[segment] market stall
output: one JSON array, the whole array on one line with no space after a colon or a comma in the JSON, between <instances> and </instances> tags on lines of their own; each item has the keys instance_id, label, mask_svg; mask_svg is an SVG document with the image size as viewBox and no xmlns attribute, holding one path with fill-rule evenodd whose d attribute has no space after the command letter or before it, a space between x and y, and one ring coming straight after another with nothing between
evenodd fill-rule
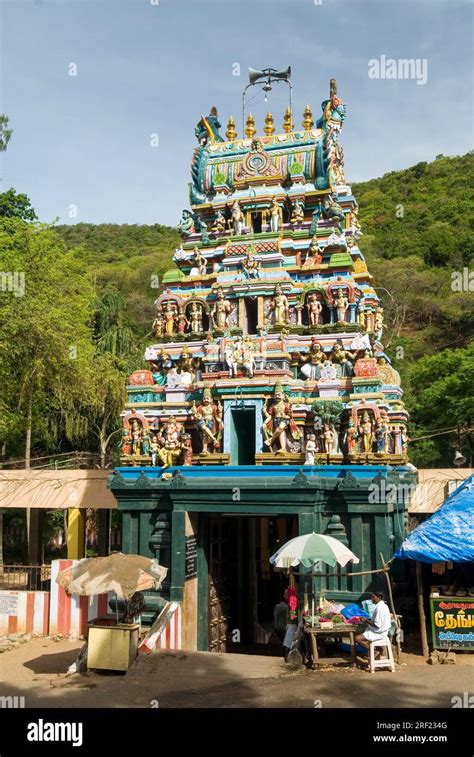
<instances>
[{"instance_id":1,"label":"market stall","mask_svg":"<svg viewBox=\"0 0 474 757\"><path fill-rule=\"evenodd\" d=\"M425 590L429 590L431 637L433 649L474 650L474 474L454 491L433 515L413 530L393 557L416 560L421 636L424 656L429 654L424 605ZM431 576L422 582L421 563L431 564Z\"/></svg>"}]
</instances>

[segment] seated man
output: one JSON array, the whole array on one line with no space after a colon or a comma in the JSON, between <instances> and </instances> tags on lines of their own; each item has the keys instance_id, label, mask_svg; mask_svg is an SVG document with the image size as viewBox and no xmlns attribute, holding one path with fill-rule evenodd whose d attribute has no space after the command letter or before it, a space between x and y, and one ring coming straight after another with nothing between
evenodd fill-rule
<instances>
[{"instance_id":1,"label":"seated man","mask_svg":"<svg viewBox=\"0 0 474 757\"><path fill-rule=\"evenodd\" d=\"M368 623L366 630L361 633L356 635L356 642L368 649L371 641L386 640L391 626L391 618L390 611L387 605L384 601L384 594L380 591L375 591L372 595L372 601L376 606L371 619Z\"/></svg>"}]
</instances>

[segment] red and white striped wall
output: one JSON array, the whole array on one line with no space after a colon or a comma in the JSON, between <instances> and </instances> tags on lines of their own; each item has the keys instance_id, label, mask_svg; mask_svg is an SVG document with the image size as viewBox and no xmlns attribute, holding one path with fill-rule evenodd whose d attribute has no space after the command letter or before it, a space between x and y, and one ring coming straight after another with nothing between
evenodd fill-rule
<instances>
[{"instance_id":1,"label":"red and white striped wall","mask_svg":"<svg viewBox=\"0 0 474 757\"><path fill-rule=\"evenodd\" d=\"M144 653L150 653L157 649L182 650L182 606L177 602L168 602L165 606L160 614L153 624L139 647L139 652Z\"/></svg>"},{"instance_id":2,"label":"red and white striped wall","mask_svg":"<svg viewBox=\"0 0 474 757\"><path fill-rule=\"evenodd\" d=\"M74 595L68 595L64 589L55 581L59 572L76 564L78 560L63 559L51 561L51 582L49 628L49 635L67 635L75 632L78 636L84 635L87 629L87 621L108 613L108 601L109 595L105 594L90 597ZM113 592L109 597L114 597Z\"/></svg>"},{"instance_id":3,"label":"red and white striped wall","mask_svg":"<svg viewBox=\"0 0 474 757\"><path fill-rule=\"evenodd\" d=\"M49 592L35 591L18 591L1 591L2 607L10 606L8 612L0 612L0 636L18 633L37 633L43 635L48 635L49 619Z\"/></svg>"}]
</instances>

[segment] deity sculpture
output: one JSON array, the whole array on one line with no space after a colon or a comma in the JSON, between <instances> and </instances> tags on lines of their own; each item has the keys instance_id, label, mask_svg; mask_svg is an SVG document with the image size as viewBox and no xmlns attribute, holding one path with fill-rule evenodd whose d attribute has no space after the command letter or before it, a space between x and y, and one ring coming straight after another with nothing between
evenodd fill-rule
<instances>
[{"instance_id":1,"label":"deity sculpture","mask_svg":"<svg viewBox=\"0 0 474 757\"><path fill-rule=\"evenodd\" d=\"M406 431L406 427L403 425L400 426L401 449L402 454L405 455L407 454L407 446L410 440Z\"/></svg>"},{"instance_id":2,"label":"deity sculpture","mask_svg":"<svg viewBox=\"0 0 474 757\"><path fill-rule=\"evenodd\" d=\"M335 343L331 352L331 361L339 364L341 368L341 377L351 377L353 374L353 361L355 357L354 353L352 353L344 349L342 340L337 340Z\"/></svg>"},{"instance_id":3,"label":"deity sculpture","mask_svg":"<svg viewBox=\"0 0 474 757\"><path fill-rule=\"evenodd\" d=\"M183 434L181 443L183 455L183 466L191 466L193 463L193 456L192 439L190 434Z\"/></svg>"},{"instance_id":4,"label":"deity sculpture","mask_svg":"<svg viewBox=\"0 0 474 757\"><path fill-rule=\"evenodd\" d=\"M163 306L163 311L164 329L166 336L171 336L175 334L176 319L177 313L177 309L175 304L168 300Z\"/></svg>"},{"instance_id":5,"label":"deity sculpture","mask_svg":"<svg viewBox=\"0 0 474 757\"><path fill-rule=\"evenodd\" d=\"M305 376L307 380L318 380L321 376L321 368L326 360L326 356L322 349L320 344L313 339L310 346L308 355L302 358L304 362L301 368L301 373Z\"/></svg>"},{"instance_id":6,"label":"deity sculpture","mask_svg":"<svg viewBox=\"0 0 474 757\"><path fill-rule=\"evenodd\" d=\"M193 214L189 210L185 209L182 212L182 217L178 225L178 230L181 235L186 238L192 234L195 230L195 224Z\"/></svg>"},{"instance_id":7,"label":"deity sculpture","mask_svg":"<svg viewBox=\"0 0 474 757\"><path fill-rule=\"evenodd\" d=\"M201 333L203 330L203 307L201 303L196 302L192 302L189 307L190 329L192 333Z\"/></svg>"},{"instance_id":8,"label":"deity sculpture","mask_svg":"<svg viewBox=\"0 0 474 757\"><path fill-rule=\"evenodd\" d=\"M294 225L304 223L304 207L302 201L296 201L293 210L290 220L290 223Z\"/></svg>"},{"instance_id":9,"label":"deity sculpture","mask_svg":"<svg viewBox=\"0 0 474 757\"><path fill-rule=\"evenodd\" d=\"M310 235L315 235L318 227L318 222L320 219L323 212L323 206L319 199L312 213L312 220L309 232Z\"/></svg>"},{"instance_id":10,"label":"deity sculpture","mask_svg":"<svg viewBox=\"0 0 474 757\"><path fill-rule=\"evenodd\" d=\"M156 434L151 437L150 448L151 464L154 468L157 464L160 446L158 442L158 438Z\"/></svg>"},{"instance_id":11,"label":"deity sculpture","mask_svg":"<svg viewBox=\"0 0 474 757\"><path fill-rule=\"evenodd\" d=\"M212 321L216 329L220 330L224 330L228 328L229 316L231 312L231 306L230 301L226 299L222 288L220 286L217 291L217 298L211 312Z\"/></svg>"},{"instance_id":12,"label":"deity sculpture","mask_svg":"<svg viewBox=\"0 0 474 757\"><path fill-rule=\"evenodd\" d=\"M321 296L318 292L308 295L306 308L307 308L309 323L311 327L315 327L322 324L322 309Z\"/></svg>"},{"instance_id":13,"label":"deity sculpture","mask_svg":"<svg viewBox=\"0 0 474 757\"><path fill-rule=\"evenodd\" d=\"M174 365L169 355L163 348L159 354L156 362L152 363L152 374L154 383L163 386L167 383L167 375Z\"/></svg>"},{"instance_id":14,"label":"deity sculpture","mask_svg":"<svg viewBox=\"0 0 474 757\"><path fill-rule=\"evenodd\" d=\"M337 323L342 323L346 322L346 314L349 302L345 294L345 289L341 286L337 291L337 295L335 299L336 314L337 318Z\"/></svg>"},{"instance_id":15,"label":"deity sculpture","mask_svg":"<svg viewBox=\"0 0 474 757\"><path fill-rule=\"evenodd\" d=\"M270 211L270 227L272 232L277 232L282 228L283 222L283 212L280 206L276 197L273 197L271 204Z\"/></svg>"},{"instance_id":16,"label":"deity sculpture","mask_svg":"<svg viewBox=\"0 0 474 757\"><path fill-rule=\"evenodd\" d=\"M216 216L216 218L210 230L215 233L221 233L225 231L226 227L226 220L224 215L222 211L218 209Z\"/></svg>"},{"instance_id":17,"label":"deity sculpture","mask_svg":"<svg viewBox=\"0 0 474 757\"><path fill-rule=\"evenodd\" d=\"M317 266L321 265L323 257L321 253L316 235L314 235L311 240L304 264L304 267Z\"/></svg>"},{"instance_id":18,"label":"deity sculpture","mask_svg":"<svg viewBox=\"0 0 474 757\"><path fill-rule=\"evenodd\" d=\"M200 275L206 275L207 269L207 263L206 259L200 252L196 245L193 252L193 261Z\"/></svg>"},{"instance_id":19,"label":"deity sculpture","mask_svg":"<svg viewBox=\"0 0 474 757\"><path fill-rule=\"evenodd\" d=\"M381 419L378 419L376 423L375 430L375 435L376 449L379 454L387 452L387 430Z\"/></svg>"},{"instance_id":20,"label":"deity sculpture","mask_svg":"<svg viewBox=\"0 0 474 757\"><path fill-rule=\"evenodd\" d=\"M158 457L162 464L162 467L169 467L175 465L178 461L181 455L181 447L180 438L182 426L177 424L175 419L172 415L164 424L157 438L159 447L158 452Z\"/></svg>"},{"instance_id":21,"label":"deity sculpture","mask_svg":"<svg viewBox=\"0 0 474 757\"><path fill-rule=\"evenodd\" d=\"M217 109L213 106L210 110L210 114L206 117L202 116L195 129L195 135L200 145L204 147L211 143L224 141L219 132L221 125L218 119L218 114Z\"/></svg>"},{"instance_id":22,"label":"deity sculpture","mask_svg":"<svg viewBox=\"0 0 474 757\"><path fill-rule=\"evenodd\" d=\"M373 432L373 424L371 420L367 411L364 411L360 425L359 430L359 438L361 442L361 452L368 453L372 452L373 446L374 437Z\"/></svg>"},{"instance_id":23,"label":"deity sculpture","mask_svg":"<svg viewBox=\"0 0 474 757\"><path fill-rule=\"evenodd\" d=\"M230 376L236 378L238 367L243 366L246 372L247 377L252 378L254 374L255 365L254 348L253 344L249 335L242 338L239 337L234 344L230 342L226 345L225 352L225 358L229 368Z\"/></svg>"},{"instance_id":24,"label":"deity sculpture","mask_svg":"<svg viewBox=\"0 0 474 757\"><path fill-rule=\"evenodd\" d=\"M184 334L188 325L189 325L189 322L184 313L184 312L180 311L176 317L177 331L180 334Z\"/></svg>"},{"instance_id":25,"label":"deity sculpture","mask_svg":"<svg viewBox=\"0 0 474 757\"><path fill-rule=\"evenodd\" d=\"M323 213L326 219L332 221L337 221L337 227L341 235L344 231L345 215L344 211L341 206L333 197L329 196L324 203L323 209Z\"/></svg>"},{"instance_id":26,"label":"deity sculpture","mask_svg":"<svg viewBox=\"0 0 474 757\"><path fill-rule=\"evenodd\" d=\"M348 454L354 454L356 451L357 437L358 439L357 429L356 429L352 420L349 420L347 429L346 434L346 446Z\"/></svg>"},{"instance_id":27,"label":"deity sculpture","mask_svg":"<svg viewBox=\"0 0 474 757\"><path fill-rule=\"evenodd\" d=\"M383 324L383 308L379 306L376 310L375 317L374 332L375 330L375 337L378 341L382 338Z\"/></svg>"},{"instance_id":28,"label":"deity sculpture","mask_svg":"<svg viewBox=\"0 0 474 757\"><path fill-rule=\"evenodd\" d=\"M274 389L274 397L270 406L268 398L264 404L263 409L264 422L262 427L265 438L264 444L278 454L282 454L289 451L289 445L288 430L293 439L300 439L300 434L293 419L293 414L291 404L284 393L281 382L276 382ZM277 450L272 448L277 445Z\"/></svg>"},{"instance_id":29,"label":"deity sculpture","mask_svg":"<svg viewBox=\"0 0 474 757\"><path fill-rule=\"evenodd\" d=\"M248 278L259 278L260 262L255 259L255 252L253 247L250 247L247 255L242 264L243 270L247 277Z\"/></svg>"},{"instance_id":30,"label":"deity sculpture","mask_svg":"<svg viewBox=\"0 0 474 757\"><path fill-rule=\"evenodd\" d=\"M274 295L271 305L271 309L274 313L274 321L275 325L287 325L289 322L289 310L288 299L283 293L281 285L277 284L275 288Z\"/></svg>"},{"instance_id":31,"label":"deity sculpture","mask_svg":"<svg viewBox=\"0 0 474 757\"><path fill-rule=\"evenodd\" d=\"M316 434L308 434L307 440L305 446L305 465L314 465L315 457L315 452L317 451L316 438Z\"/></svg>"},{"instance_id":32,"label":"deity sculpture","mask_svg":"<svg viewBox=\"0 0 474 757\"><path fill-rule=\"evenodd\" d=\"M222 407L219 402L214 403L212 399L211 391L209 387L204 387L202 403L197 407L194 401L190 412L192 416L196 421L200 432L202 444L202 454L205 455L209 454L209 446L211 446L211 450L217 451L220 446L220 442L223 428Z\"/></svg>"},{"instance_id":33,"label":"deity sculpture","mask_svg":"<svg viewBox=\"0 0 474 757\"><path fill-rule=\"evenodd\" d=\"M138 457L142 452L142 446L143 434L142 427L136 419L132 420L130 429L131 443L131 454Z\"/></svg>"},{"instance_id":34,"label":"deity sculpture","mask_svg":"<svg viewBox=\"0 0 474 757\"><path fill-rule=\"evenodd\" d=\"M323 438L324 450L327 455L331 454L333 450L335 439L335 431L332 430L328 423L323 424L323 432L322 436Z\"/></svg>"},{"instance_id":35,"label":"deity sculpture","mask_svg":"<svg viewBox=\"0 0 474 757\"><path fill-rule=\"evenodd\" d=\"M163 318L161 313L157 313L157 315L154 320L152 326L153 335L157 337L163 336L164 324Z\"/></svg>"},{"instance_id":36,"label":"deity sculpture","mask_svg":"<svg viewBox=\"0 0 474 757\"><path fill-rule=\"evenodd\" d=\"M179 384L185 386L190 386L194 381L195 376L193 366L193 360L187 347L182 352L180 356L178 361L179 377Z\"/></svg>"},{"instance_id":37,"label":"deity sculpture","mask_svg":"<svg viewBox=\"0 0 474 757\"><path fill-rule=\"evenodd\" d=\"M237 200L232 205L230 222L232 225L233 235L241 235L243 231L244 215Z\"/></svg>"}]
</instances>

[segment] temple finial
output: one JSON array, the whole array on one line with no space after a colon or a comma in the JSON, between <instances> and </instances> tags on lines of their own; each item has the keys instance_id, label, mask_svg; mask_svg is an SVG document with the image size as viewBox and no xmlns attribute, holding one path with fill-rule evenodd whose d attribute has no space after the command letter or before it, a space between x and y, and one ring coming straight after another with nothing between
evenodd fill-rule
<instances>
[{"instance_id":1,"label":"temple finial","mask_svg":"<svg viewBox=\"0 0 474 757\"><path fill-rule=\"evenodd\" d=\"M274 123L274 119L272 114L269 110L265 118L264 133L269 136L273 134L275 131Z\"/></svg>"},{"instance_id":2,"label":"temple finial","mask_svg":"<svg viewBox=\"0 0 474 757\"><path fill-rule=\"evenodd\" d=\"M226 132L226 136L229 141L233 141L237 137L237 133L235 123L233 116L230 116L228 123Z\"/></svg>"},{"instance_id":3,"label":"temple finial","mask_svg":"<svg viewBox=\"0 0 474 757\"><path fill-rule=\"evenodd\" d=\"M251 139L256 133L255 124L255 120L251 112L249 114L246 121L246 125L245 134L247 138Z\"/></svg>"},{"instance_id":4,"label":"temple finial","mask_svg":"<svg viewBox=\"0 0 474 757\"><path fill-rule=\"evenodd\" d=\"M312 113L310 106L307 104L304 111L302 125L305 130L308 130L312 128L314 124Z\"/></svg>"},{"instance_id":5,"label":"temple finial","mask_svg":"<svg viewBox=\"0 0 474 757\"><path fill-rule=\"evenodd\" d=\"M293 126L292 114L290 108L291 107L288 107L285 113L283 121L283 128L286 133L290 133L293 129L294 124Z\"/></svg>"}]
</instances>

